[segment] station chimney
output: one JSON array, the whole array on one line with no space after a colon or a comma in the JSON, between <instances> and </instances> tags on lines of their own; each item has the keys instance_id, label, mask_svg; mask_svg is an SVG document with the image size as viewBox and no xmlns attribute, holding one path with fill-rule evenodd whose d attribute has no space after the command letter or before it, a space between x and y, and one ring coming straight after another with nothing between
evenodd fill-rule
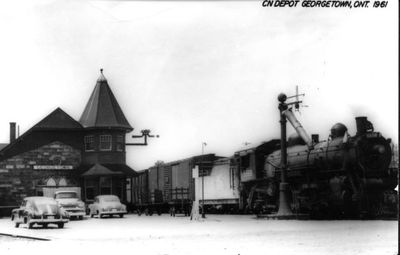
<instances>
[{"instance_id":1,"label":"station chimney","mask_svg":"<svg viewBox=\"0 0 400 255\"><path fill-rule=\"evenodd\" d=\"M14 122L10 122L10 143L14 142L16 138L16 123Z\"/></svg>"}]
</instances>

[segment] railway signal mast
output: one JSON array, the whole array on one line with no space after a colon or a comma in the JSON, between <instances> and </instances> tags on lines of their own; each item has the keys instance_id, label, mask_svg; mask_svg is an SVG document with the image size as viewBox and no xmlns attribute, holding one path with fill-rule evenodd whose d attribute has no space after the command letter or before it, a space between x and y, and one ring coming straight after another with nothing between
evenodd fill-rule
<instances>
[{"instance_id":1,"label":"railway signal mast","mask_svg":"<svg viewBox=\"0 0 400 255\"><path fill-rule=\"evenodd\" d=\"M279 94L278 98L279 104L280 117L281 133L281 160L280 164L281 176L279 199L279 209L276 215L271 216L273 217L282 218L291 218L295 216L292 212L290 208L289 201L288 197L289 185L286 181L287 173L287 142L286 125L288 119L297 132L307 144L311 149L312 145L312 141L311 140L300 123L295 117L292 111L293 106L296 112L298 111L302 102L299 98L305 96L305 94L299 94L297 85L296 87L296 95L287 97L284 93Z\"/></svg>"},{"instance_id":2,"label":"railway signal mast","mask_svg":"<svg viewBox=\"0 0 400 255\"><path fill-rule=\"evenodd\" d=\"M124 145L135 146L144 146L148 145L147 138L152 138L154 137L159 138L159 135L150 135L150 132L152 132L148 129L143 129L145 130L141 130L141 135L132 135L132 138L142 138L143 136L144 140L143 143L127 143Z\"/></svg>"}]
</instances>

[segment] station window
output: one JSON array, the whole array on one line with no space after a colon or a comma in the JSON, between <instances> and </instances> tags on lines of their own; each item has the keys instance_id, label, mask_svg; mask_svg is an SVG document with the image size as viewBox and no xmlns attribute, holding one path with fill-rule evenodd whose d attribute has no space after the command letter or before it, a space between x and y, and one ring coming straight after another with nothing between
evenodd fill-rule
<instances>
[{"instance_id":1,"label":"station window","mask_svg":"<svg viewBox=\"0 0 400 255\"><path fill-rule=\"evenodd\" d=\"M117 136L116 139L116 150L119 151L124 151L124 137L122 136Z\"/></svg>"},{"instance_id":2,"label":"station window","mask_svg":"<svg viewBox=\"0 0 400 255\"><path fill-rule=\"evenodd\" d=\"M107 151L111 150L112 146L112 142L111 144L112 139L111 135L100 135L100 150Z\"/></svg>"},{"instance_id":3,"label":"station window","mask_svg":"<svg viewBox=\"0 0 400 255\"><path fill-rule=\"evenodd\" d=\"M100 177L100 194L112 194L112 181L111 177Z\"/></svg>"},{"instance_id":4,"label":"station window","mask_svg":"<svg viewBox=\"0 0 400 255\"><path fill-rule=\"evenodd\" d=\"M94 136L90 135L91 136L86 136L84 137L85 151L94 151L95 148L94 143Z\"/></svg>"}]
</instances>

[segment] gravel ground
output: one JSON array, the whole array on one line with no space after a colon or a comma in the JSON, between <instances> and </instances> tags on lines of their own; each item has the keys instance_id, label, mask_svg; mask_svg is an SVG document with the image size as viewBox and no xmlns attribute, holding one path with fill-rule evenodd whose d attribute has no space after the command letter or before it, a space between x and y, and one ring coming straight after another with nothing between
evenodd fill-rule
<instances>
[{"instance_id":1,"label":"gravel ground","mask_svg":"<svg viewBox=\"0 0 400 255\"><path fill-rule=\"evenodd\" d=\"M393 255L397 254L398 236L397 221L317 221L275 220L257 219L253 216L209 215L205 220L197 221L191 221L186 217L177 217L173 218L166 215L148 217L127 214L125 218L87 218L82 221L71 221L65 225L65 229L59 229L54 225L45 230L40 227L29 229L24 224L16 229L9 219L0 219L0 233L28 236L51 239L51 242L39 241L25 241L17 242L8 238L0 238L0 254L19 254L26 251L30 254L43 254L44 250L49 251L53 249L58 254L71 254L71 252L91 252L96 251L97 254L183 254L228 254L236 255L255 254L337 254L362 255L366 254Z\"/></svg>"}]
</instances>

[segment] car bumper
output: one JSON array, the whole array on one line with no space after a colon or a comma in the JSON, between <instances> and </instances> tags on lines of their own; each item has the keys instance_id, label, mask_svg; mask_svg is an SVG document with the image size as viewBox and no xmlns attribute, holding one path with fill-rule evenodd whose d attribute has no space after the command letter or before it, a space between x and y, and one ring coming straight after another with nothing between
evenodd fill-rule
<instances>
[{"instance_id":1,"label":"car bumper","mask_svg":"<svg viewBox=\"0 0 400 255\"><path fill-rule=\"evenodd\" d=\"M85 211L81 210L83 211L70 211L66 210L66 213L67 211L69 217L75 217L84 216L86 215Z\"/></svg>"},{"instance_id":2,"label":"car bumper","mask_svg":"<svg viewBox=\"0 0 400 255\"><path fill-rule=\"evenodd\" d=\"M127 211L125 210L119 210L113 211L113 210L111 211L103 211L99 212L99 215L112 215L116 214L118 215L123 214L127 214Z\"/></svg>"},{"instance_id":3,"label":"car bumper","mask_svg":"<svg viewBox=\"0 0 400 255\"><path fill-rule=\"evenodd\" d=\"M40 223L38 224L43 223L67 223L68 221L68 219L62 218L58 219L31 219L30 218L29 223Z\"/></svg>"}]
</instances>

